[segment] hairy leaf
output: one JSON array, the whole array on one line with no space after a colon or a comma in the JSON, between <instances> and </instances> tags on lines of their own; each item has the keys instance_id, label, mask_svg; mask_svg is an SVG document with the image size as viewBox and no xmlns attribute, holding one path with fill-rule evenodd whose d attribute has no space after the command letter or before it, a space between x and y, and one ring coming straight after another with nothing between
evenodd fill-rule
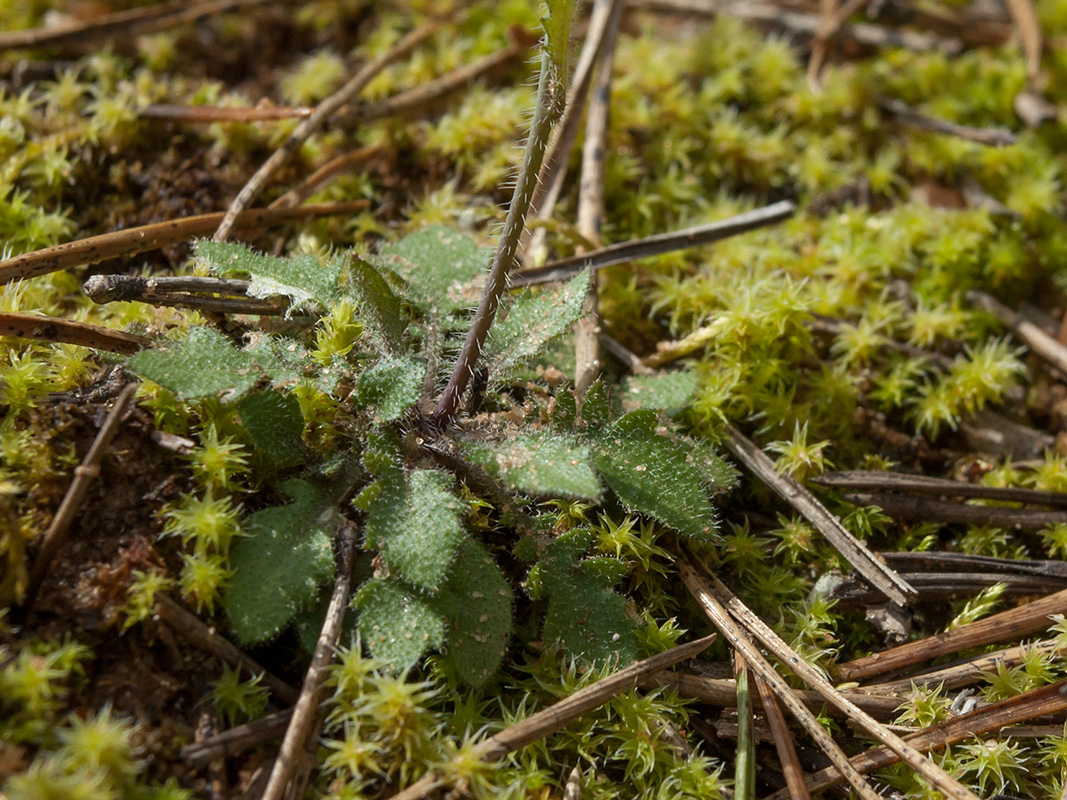
<instances>
[{"instance_id":1,"label":"hairy leaf","mask_svg":"<svg viewBox=\"0 0 1067 800\"><path fill-rule=\"evenodd\" d=\"M485 362L493 374L517 365L543 352L548 341L568 331L580 317L588 283L588 271L584 270L560 288L539 293L527 290L520 294L511 305L506 318L497 322L491 330L485 346Z\"/></svg>"},{"instance_id":2,"label":"hairy leaf","mask_svg":"<svg viewBox=\"0 0 1067 800\"><path fill-rule=\"evenodd\" d=\"M446 655L462 679L475 687L480 686L497 671L510 637L512 591L492 556L470 538L465 538L460 545L448 579L439 595L431 601L448 623Z\"/></svg>"},{"instance_id":3,"label":"hairy leaf","mask_svg":"<svg viewBox=\"0 0 1067 800\"><path fill-rule=\"evenodd\" d=\"M696 375L691 369L648 376L633 376L624 381L620 399L623 411L627 412L642 409L661 410L669 416L674 416L684 409L695 392L698 384Z\"/></svg>"},{"instance_id":4,"label":"hairy leaf","mask_svg":"<svg viewBox=\"0 0 1067 800\"><path fill-rule=\"evenodd\" d=\"M450 491L448 474L432 470L416 470L407 475L398 469L384 476L377 484L380 488L376 497L369 502L366 532L368 546L382 548L386 563L395 574L421 589L436 592L444 581L464 533L461 521L464 506Z\"/></svg>"},{"instance_id":5,"label":"hairy leaf","mask_svg":"<svg viewBox=\"0 0 1067 800\"><path fill-rule=\"evenodd\" d=\"M297 398L290 393L268 390L249 395L239 402L236 407L242 422L251 435L256 448L265 455L277 466L288 466L302 461L306 454L302 439L304 421Z\"/></svg>"},{"instance_id":6,"label":"hairy leaf","mask_svg":"<svg viewBox=\"0 0 1067 800\"><path fill-rule=\"evenodd\" d=\"M402 344L406 325L402 313L400 300L380 273L370 264L360 259L354 259L350 271L351 289L356 298L361 319L365 327L365 334L382 353L393 355L399 354L403 348Z\"/></svg>"},{"instance_id":7,"label":"hairy leaf","mask_svg":"<svg viewBox=\"0 0 1067 800\"><path fill-rule=\"evenodd\" d=\"M482 273L488 262L488 253L465 234L442 226L429 226L380 250L387 264L409 284L408 299L424 310L439 316L474 306L480 295L480 289L474 285L474 279Z\"/></svg>"},{"instance_id":8,"label":"hairy leaf","mask_svg":"<svg viewBox=\"0 0 1067 800\"><path fill-rule=\"evenodd\" d=\"M540 593L547 596L549 601L544 628L545 640L559 640L568 652L576 656L592 660L607 660L626 665L636 657L636 640L632 623L625 612L625 599L610 589L618 577L618 572L608 575L600 562L605 559L582 560L581 556L592 543L593 535L588 529L566 532L552 541L531 575L531 580L540 584Z\"/></svg>"},{"instance_id":9,"label":"hairy leaf","mask_svg":"<svg viewBox=\"0 0 1067 800\"><path fill-rule=\"evenodd\" d=\"M245 535L234 543L230 553L230 565L234 573L224 597L224 606L232 628L241 642L256 643L271 638L287 625L297 612L308 608L314 603L320 585L332 577L334 570L330 531L335 514L325 493L306 481L290 479L279 488L294 501L287 506L267 508L250 515L241 525Z\"/></svg>"},{"instance_id":10,"label":"hairy leaf","mask_svg":"<svg viewBox=\"0 0 1067 800\"><path fill-rule=\"evenodd\" d=\"M362 586L355 598L355 604L360 610L358 625L361 637L374 657L389 661L401 669L413 663L429 650L440 648L444 640L446 624L441 614L432 607L428 599L417 594L415 590L394 578L375 578Z\"/></svg>"},{"instance_id":11,"label":"hairy leaf","mask_svg":"<svg viewBox=\"0 0 1067 800\"><path fill-rule=\"evenodd\" d=\"M195 245L196 256L208 264L214 273L221 276L240 274L248 275L250 279L249 295L256 297L286 296L292 299L291 311L315 303L326 306L339 296L338 280L343 264L340 259L334 259L324 265L311 255L302 255L284 259L258 254L241 244L200 240Z\"/></svg>"},{"instance_id":12,"label":"hairy leaf","mask_svg":"<svg viewBox=\"0 0 1067 800\"><path fill-rule=\"evenodd\" d=\"M485 444L466 444L464 448L472 460L504 480L512 490L538 496L560 496L596 500L600 499L601 487L591 463L591 452L589 447L576 441L573 437L543 433L522 434L503 443Z\"/></svg>"},{"instance_id":13,"label":"hairy leaf","mask_svg":"<svg viewBox=\"0 0 1067 800\"><path fill-rule=\"evenodd\" d=\"M709 457L706 449L695 449L683 440L676 441L657 432L657 415L650 411L635 411L622 417L600 436L594 449L594 463L610 487L628 509L643 513L669 525L683 535L707 540L715 538L716 525L715 514L707 494L707 465L697 468L696 459Z\"/></svg>"},{"instance_id":14,"label":"hairy leaf","mask_svg":"<svg viewBox=\"0 0 1067 800\"><path fill-rule=\"evenodd\" d=\"M411 358L387 358L382 359L361 374L355 399L361 404L376 406L377 414L381 421L391 421L399 418L419 400L426 371L426 364Z\"/></svg>"},{"instance_id":15,"label":"hairy leaf","mask_svg":"<svg viewBox=\"0 0 1067 800\"><path fill-rule=\"evenodd\" d=\"M142 351L129 358L128 367L136 374L160 384L186 400L226 393L231 398L242 395L253 387L262 374L257 368L255 356L234 346L223 334L207 327L195 327L185 339L162 348Z\"/></svg>"}]
</instances>

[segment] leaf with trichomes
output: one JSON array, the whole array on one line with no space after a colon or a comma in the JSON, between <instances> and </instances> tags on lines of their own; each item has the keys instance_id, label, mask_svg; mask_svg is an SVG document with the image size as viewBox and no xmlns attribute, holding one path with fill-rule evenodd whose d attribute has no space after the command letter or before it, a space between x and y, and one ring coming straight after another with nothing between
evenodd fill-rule
<instances>
[{"instance_id":1,"label":"leaf with trichomes","mask_svg":"<svg viewBox=\"0 0 1067 800\"><path fill-rule=\"evenodd\" d=\"M187 400L224 394L234 397L242 395L252 388L262 375L257 367L255 355L234 346L223 334L205 327L192 328L185 339L161 348L141 351L129 359L128 366L138 376L149 379L172 391L181 398Z\"/></svg>"},{"instance_id":2,"label":"leaf with trichomes","mask_svg":"<svg viewBox=\"0 0 1067 800\"><path fill-rule=\"evenodd\" d=\"M518 295L510 306L507 316L493 327L485 344L484 360L493 375L539 355L551 339L568 331L581 316L589 279L587 271L583 271L565 285L556 289L538 293L527 290Z\"/></svg>"},{"instance_id":3,"label":"leaf with trichomes","mask_svg":"<svg viewBox=\"0 0 1067 800\"><path fill-rule=\"evenodd\" d=\"M460 677L473 686L480 686L498 670L510 636L512 592L508 583L492 556L471 539L465 538L459 547L449 577L438 596L432 599L431 604L438 609L448 625L446 657L451 661Z\"/></svg>"},{"instance_id":4,"label":"leaf with trichomes","mask_svg":"<svg viewBox=\"0 0 1067 800\"><path fill-rule=\"evenodd\" d=\"M355 604L360 612L358 626L362 640L366 643L373 657L391 662L400 669L413 663L429 650L441 647L445 636L446 623L441 615L431 605L428 599L398 580L387 578L376 578L363 585L355 597Z\"/></svg>"},{"instance_id":5,"label":"leaf with trichomes","mask_svg":"<svg viewBox=\"0 0 1067 800\"><path fill-rule=\"evenodd\" d=\"M282 259L256 253L245 246L235 243L200 240L195 247L196 257L206 263L215 274L221 276L246 275L250 278L249 294L254 297L286 296L292 300L291 310L304 309L313 305L328 307L330 302L339 298L338 279L344 263L338 258L323 264L313 256L303 255Z\"/></svg>"},{"instance_id":6,"label":"leaf with trichomes","mask_svg":"<svg viewBox=\"0 0 1067 800\"><path fill-rule=\"evenodd\" d=\"M443 226L428 226L380 250L380 263L406 281L407 287L405 298L426 312L439 317L472 307L477 301L479 292L474 282L484 269L488 259L488 253L473 240L462 233Z\"/></svg>"},{"instance_id":7,"label":"leaf with trichomes","mask_svg":"<svg viewBox=\"0 0 1067 800\"><path fill-rule=\"evenodd\" d=\"M674 416L686 408L698 385L697 375L691 369L660 374L628 377L623 383L619 398L623 412L646 409L663 411L667 416Z\"/></svg>"},{"instance_id":8,"label":"leaf with trichomes","mask_svg":"<svg viewBox=\"0 0 1067 800\"><path fill-rule=\"evenodd\" d=\"M549 434L540 432L520 435L501 443L471 443L463 446L470 459L505 481L510 489L535 496L599 500L602 488L591 463L591 452L588 446L577 441L571 436Z\"/></svg>"},{"instance_id":9,"label":"leaf with trichomes","mask_svg":"<svg viewBox=\"0 0 1067 800\"><path fill-rule=\"evenodd\" d=\"M628 509L646 514L672 527L683 535L706 540L715 538L716 524L715 513L708 497L709 488L725 489L725 485L708 485L719 476L727 474L714 463L722 461L707 448L697 448L683 440L675 440L657 431L658 417L653 411L636 411L623 416L599 436L593 452L595 465L609 486Z\"/></svg>"},{"instance_id":10,"label":"leaf with trichomes","mask_svg":"<svg viewBox=\"0 0 1067 800\"><path fill-rule=\"evenodd\" d=\"M307 454L302 439L304 421L297 398L290 393L269 390L248 395L237 404L236 409L244 426L248 431L257 449L276 466L290 466L303 460Z\"/></svg>"},{"instance_id":11,"label":"leaf with trichomes","mask_svg":"<svg viewBox=\"0 0 1067 800\"><path fill-rule=\"evenodd\" d=\"M234 542L230 552L230 566L233 572L223 603L232 628L241 642L254 643L270 639L284 628L297 612L308 608L313 604L320 587L333 576L334 563L329 532L335 513L325 492L303 480L290 480L281 485L281 491L294 501L288 505L263 509L251 515L241 523L246 535Z\"/></svg>"},{"instance_id":12,"label":"leaf with trichomes","mask_svg":"<svg viewBox=\"0 0 1067 800\"><path fill-rule=\"evenodd\" d=\"M419 400L427 367L423 362L410 358L403 357L392 358L388 357L382 359L361 374L356 394L356 401L362 405L374 405L380 421L390 421L398 419Z\"/></svg>"},{"instance_id":13,"label":"leaf with trichomes","mask_svg":"<svg viewBox=\"0 0 1067 800\"><path fill-rule=\"evenodd\" d=\"M396 355L403 351L403 341L406 325L400 300L383 276L370 264L360 259L353 259L349 273L350 291L355 296L361 320L365 327L365 335L379 351L385 354Z\"/></svg>"},{"instance_id":14,"label":"leaf with trichomes","mask_svg":"<svg viewBox=\"0 0 1067 800\"><path fill-rule=\"evenodd\" d=\"M544 628L545 640L560 641L571 655L592 660L609 660L619 663L628 663L636 657L636 639L631 621L625 611L625 599L610 589L620 576L620 570L606 568L602 562L617 560L602 558L581 558L595 538L590 530L581 529L564 533L550 543L544 555L531 572L528 584L535 596L548 596L548 606Z\"/></svg>"},{"instance_id":15,"label":"leaf with trichomes","mask_svg":"<svg viewBox=\"0 0 1067 800\"><path fill-rule=\"evenodd\" d=\"M414 470L408 473L386 453L369 449L363 462L382 477L362 492L356 502L367 511L366 540L368 548L381 548L386 565L398 576L424 590L436 592L446 577L459 544L465 535L462 525L463 503L452 494L449 487L451 480L447 473L431 470Z\"/></svg>"}]
</instances>

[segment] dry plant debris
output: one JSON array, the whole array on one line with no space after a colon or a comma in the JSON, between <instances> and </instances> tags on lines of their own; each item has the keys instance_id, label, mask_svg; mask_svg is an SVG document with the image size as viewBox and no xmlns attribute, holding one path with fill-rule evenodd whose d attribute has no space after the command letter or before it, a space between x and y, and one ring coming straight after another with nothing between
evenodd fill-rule
<instances>
[{"instance_id":1,"label":"dry plant debris","mask_svg":"<svg viewBox=\"0 0 1067 800\"><path fill-rule=\"evenodd\" d=\"M192 3L42 1L0 4L0 746L0 794L13 800L370 797L804 798L847 780L858 797L1062 796L1067 789L1067 401L1064 101L1067 97L1067 1L977 0L944 7L907 2L629 0L464 2L206 0Z\"/></svg>"}]
</instances>

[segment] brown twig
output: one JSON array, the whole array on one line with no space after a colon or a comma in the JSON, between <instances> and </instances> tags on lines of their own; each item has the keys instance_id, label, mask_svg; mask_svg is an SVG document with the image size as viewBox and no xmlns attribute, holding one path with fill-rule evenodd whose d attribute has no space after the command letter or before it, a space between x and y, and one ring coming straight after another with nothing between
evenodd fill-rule
<instances>
[{"instance_id":1,"label":"brown twig","mask_svg":"<svg viewBox=\"0 0 1067 800\"><path fill-rule=\"evenodd\" d=\"M1041 56L1043 45L1043 37L1036 9L1032 0L1006 0L1006 4L1019 32L1025 57L1028 79L1031 88L1039 88L1041 83Z\"/></svg>"},{"instance_id":2,"label":"brown twig","mask_svg":"<svg viewBox=\"0 0 1067 800\"><path fill-rule=\"evenodd\" d=\"M220 313L231 313L261 315L277 315L285 313L289 306L289 300L282 296L258 298L248 296L249 281L201 276L144 277L113 274L91 276L83 285L83 292L96 303L122 301L141 302L158 306L195 309Z\"/></svg>"},{"instance_id":3,"label":"brown twig","mask_svg":"<svg viewBox=\"0 0 1067 800\"><path fill-rule=\"evenodd\" d=\"M289 208L297 206L313 194L327 185L340 175L355 168L384 153L386 148L381 145L369 145L334 158L316 170L300 184L271 203L269 208Z\"/></svg>"},{"instance_id":4,"label":"brown twig","mask_svg":"<svg viewBox=\"0 0 1067 800\"><path fill-rule=\"evenodd\" d=\"M1011 667L1022 663L1027 655L1034 653L1057 655L1062 651L1058 640L1049 639L973 657L962 662L915 674L903 679L858 687L856 692L868 692L879 695L904 695L914 687L926 685L932 687L943 686L946 691L977 683L988 673L995 672L1000 665Z\"/></svg>"},{"instance_id":5,"label":"brown twig","mask_svg":"<svg viewBox=\"0 0 1067 800\"><path fill-rule=\"evenodd\" d=\"M719 679L673 671L664 671L642 682L644 688L667 687L675 690L682 696L697 702L717 707L730 708L736 707L737 699L736 682L731 679ZM843 693L856 705L878 719L892 719L900 705L900 698L890 693L875 692L873 688L864 691L852 690ZM793 691L799 701L812 711L819 712L827 705L821 695L813 691L800 689ZM834 716L843 716L840 711L831 708L827 711ZM757 702L762 705L760 698L756 698Z\"/></svg>"},{"instance_id":6,"label":"brown twig","mask_svg":"<svg viewBox=\"0 0 1067 800\"><path fill-rule=\"evenodd\" d=\"M948 135L987 146L1001 147L1017 143L1017 137L1009 130L997 128L982 128L957 124L949 121L927 115L901 101L882 97L879 101L880 108L903 124L924 130Z\"/></svg>"},{"instance_id":7,"label":"brown twig","mask_svg":"<svg viewBox=\"0 0 1067 800\"><path fill-rule=\"evenodd\" d=\"M300 761L314 763L314 746L308 751L307 745L323 697L328 669L334 658L341 633L343 618L348 605L352 568L356 550L357 535L351 524L345 521L338 533L339 550L334 589L316 645L311 663L305 675L302 688L277 757L274 763L267 786L261 800L280 800L292 781L299 783L300 774L305 781L310 769L300 770Z\"/></svg>"},{"instance_id":8,"label":"brown twig","mask_svg":"<svg viewBox=\"0 0 1067 800\"><path fill-rule=\"evenodd\" d=\"M772 460L733 426L728 426L722 443L728 450L762 481L820 531L862 577L897 605L904 605L916 595L916 590L905 581L841 525L839 521L806 489L790 476L778 473Z\"/></svg>"},{"instance_id":9,"label":"brown twig","mask_svg":"<svg viewBox=\"0 0 1067 800\"><path fill-rule=\"evenodd\" d=\"M1067 522L1067 511L1031 509L1017 509L987 506L978 506L917 496L886 493L843 493L844 499L859 506L877 506L891 518L899 520L1000 527L1029 530Z\"/></svg>"},{"instance_id":10,"label":"brown twig","mask_svg":"<svg viewBox=\"0 0 1067 800\"><path fill-rule=\"evenodd\" d=\"M992 487L946 479L885 471L854 470L827 473L811 478L811 482L819 485L840 489L869 490L937 497L957 497L985 499L1000 502L1013 502L1067 509L1067 494L1056 492L1010 487ZM1011 560L1005 559L1005 566L1010 566ZM932 554L923 553L924 557Z\"/></svg>"},{"instance_id":11,"label":"brown twig","mask_svg":"<svg viewBox=\"0 0 1067 800\"><path fill-rule=\"evenodd\" d=\"M967 648L1022 638L1048 628L1050 615L1067 613L1067 589L1043 598L931 637L901 645L892 649L860 658L837 666L833 671L838 680L847 682L858 681L898 670Z\"/></svg>"},{"instance_id":12,"label":"brown twig","mask_svg":"<svg viewBox=\"0 0 1067 800\"><path fill-rule=\"evenodd\" d=\"M519 34L506 46L467 65L456 69L431 81L382 100L369 103L359 103L341 111L336 118L338 124L347 127L365 124L378 119L407 113L432 104L483 76L523 57L537 39Z\"/></svg>"},{"instance_id":13,"label":"brown twig","mask_svg":"<svg viewBox=\"0 0 1067 800\"><path fill-rule=\"evenodd\" d=\"M606 0L612 8L604 33L600 62L588 111L580 177L577 222L577 232L596 245L600 245L605 203L605 160L614 60L623 4L621 0ZM599 285L598 275L590 274L581 317L575 325L575 394L580 403L600 372L598 293Z\"/></svg>"},{"instance_id":14,"label":"brown twig","mask_svg":"<svg viewBox=\"0 0 1067 800\"><path fill-rule=\"evenodd\" d=\"M810 796L804 784L804 774L794 747L792 735L780 705L772 690L760 676L753 676L768 724L769 724L791 800L810 800Z\"/></svg>"},{"instance_id":15,"label":"brown twig","mask_svg":"<svg viewBox=\"0 0 1067 800\"><path fill-rule=\"evenodd\" d=\"M52 317L14 312L0 312L0 336L28 339L49 342L59 342L130 355L152 344L152 339L91 324Z\"/></svg>"},{"instance_id":16,"label":"brown twig","mask_svg":"<svg viewBox=\"0 0 1067 800\"><path fill-rule=\"evenodd\" d=\"M238 755L263 742L283 735L293 713L293 709L287 709L223 731L202 741L185 746L180 750L180 757L191 767L195 769L217 760Z\"/></svg>"},{"instance_id":17,"label":"brown twig","mask_svg":"<svg viewBox=\"0 0 1067 800\"><path fill-rule=\"evenodd\" d=\"M817 720L815 716L800 700L761 652L757 646L734 620L715 594L709 588L706 578L698 573L685 556L680 556L677 564L679 573L690 592L703 609L715 627L720 631L731 646L740 651L753 672L765 681L825 754L845 775L858 795L866 800L875 800L879 797L858 772L851 768L847 757Z\"/></svg>"},{"instance_id":18,"label":"brown twig","mask_svg":"<svg viewBox=\"0 0 1067 800\"><path fill-rule=\"evenodd\" d=\"M11 31L0 34L0 50L53 47L76 43L80 44L98 39L120 35L142 34L161 30L181 24L195 21L211 15L271 3L277 0L209 0L205 2L189 4L180 3L156 5L108 14L86 21L82 21L60 26Z\"/></svg>"},{"instance_id":19,"label":"brown twig","mask_svg":"<svg viewBox=\"0 0 1067 800\"><path fill-rule=\"evenodd\" d=\"M972 290L967 293L967 299L974 305L991 313L1021 341L1025 344L1038 356L1061 372L1067 375L1067 348L1037 325L1029 321L988 294L983 292Z\"/></svg>"},{"instance_id":20,"label":"brown twig","mask_svg":"<svg viewBox=\"0 0 1067 800\"><path fill-rule=\"evenodd\" d=\"M496 760L509 753L541 739L562 728L575 719L607 702L617 695L634 688L646 677L697 655L709 646L717 638L712 635L673 648L632 664L578 691L558 702L533 714L525 719L488 738L476 746L477 753L484 760ZM431 772L415 783L393 796L392 800L418 800L444 785L444 778L437 773Z\"/></svg>"},{"instance_id":21,"label":"brown twig","mask_svg":"<svg viewBox=\"0 0 1067 800\"><path fill-rule=\"evenodd\" d=\"M819 29L812 42L807 73L809 84L814 91L821 91L821 73L828 51L829 45L852 16L867 6L870 0L845 0L840 7L836 7L836 0L822 0L820 7L820 22Z\"/></svg>"},{"instance_id":22,"label":"brown twig","mask_svg":"<svg viewBox=\"0 0 1067 800\"><path fill-rule=\"evenodd\" d=\"M1030 560L994 557L952 552L881 552L880 555L896 569L943 571L959 570L964 571L983 571L995 577L1016 576L1029 576L1062 582L1067 579L1067 562L1059 560Z\"/></svg>"},{"instance_id":23,"label":"brown twig","mask_svg":"<svg viewBox=\"0 0 1067 800\"><path fill-rule=\"evenodd\" d=\"M337 111L356 97L370 81L395 60L406 55L436 32L442 26L439 21L433 20L420 26L403 37L384 53L363 65L343 87L318 104L313 113L302 121L282 145L271 155L242 188L227 210L213 237L213 241L226 241L241 212L251 204L277 171L293 157L308 138L324 126Z\"/></svg>"},{"instance_id":24,"label":"brown twig","mask_svg":"<svg viewBox=\"0 0 1067 800\"><path fill-rule=\"evenodd\" d=\"M713 608L717 618L730 616L765 648L785 664L831 705L837 708L864 731L881 742L947 798L958 800L977 800L974 794L916 749L858 707L833 687L820 671L809 664L794 651L718 579L704 571L698 572L684 555L679 562L679 571L690 591L711 617ZM810 714L792 695L777 672L771 669L772 680L760 672L787 707L793 702L806 713ZM759 651L746 641L746 645L755 656L769 666ZM846 768L852 776L857 773L848 763ZM743 651L749 664L754 665L749 653ZM857 786L850 778L850 785ZM835 762L840 770L842 765Z\"/></svg>"},{"instance_id":25,"label":"brown twig","mask_svg":"<svg viewBox=\"0 0 1067 800\"><path fill-rule=\"evenodd\" d=\"M823 27L819 15L803 11L784 9L780 4L768 2L740 2L710 3L705 0L627 0L627 7L646 9L662 13L678 13L706 17L729 16L781 30L802 39L813 39ZM837 39L871 47L898 47L918 51L940 51L950 55L958 54L964 47L960 38L940 36L921 32L892 28L861 22L844 24L837 33Z\"/></svg>"},{"instance_id":26,"label":"brown twig","mask_svg":"<svg viewBox=\"0 0 1067 800\"><path fill-rule=\"evenodd\" d=\"M552 261L539 268L519 271L511 277L510 285L514 288L556 282L569 279L585 268L595 271L615 265L707 244L780 222L792 216L796 208L791 201L781 201L776 203L722 220L674 232L656 235L611 245L579 255Z\"/></svg>"},{"instance_id":27,"label":"brown twig","mask_svg":"<svg viewBox=\"0 0 1067 800\"><path fill-rule=\"evenodd\" d=\"M905 741L915 749L927 752L936 751L973 737L1000 730L1006 726L1035 719L1067 710L1067 698L1063 694L1067 681L1060 681L956 717L906 737ZM851 758L851 767L863 774L898 762L900 758L889 748L883 745ZM805 784L810 792L819 792L838 784L843 780L835 769L828 768L805 777ZM787 792L776 792L764 800L790 800Z\"/></svg>"},{"instance_id":28,"label":"brown twig","mask_svg":"<svg viewBox=\"0 0 1067 800\"><path fill-rule=\"evenodd\" d=\"M214 627L210 627L172 598L165 594L156 594L154 611L159 620L173 630L179 633L195 645L226 663L244 670L249 677L262 676L262 682L278 699L287 704L294 704L300 695L296 689L275 676L217 632Z\"/></svg>"},{"instance_id":29,"label":"brown twig","mask_svg":"<svg viewBox=\"0 0 1067 800\"><path fill-rule=\"evenodd\" d=\"M124 388L116 399L106 420L94 439L87 454L79 466L75 468L73 479L51 523L45 533L31 570L24 601L25 608L31 607L54 557L66 541L70 526L92 483L100 475L103 458L117 433L137 387L137 383L131 383Z\"/></svg>"},{"instance_id":30,"label":"brown twig","mask_svg":"<svg viewBox=\"0 0 1067 800\"><path fill-rule=\"evenodd\" d=\"M931 573L900 572L901 577L915 587L919 594L914 603L928 604L972 596L997 584L1004 584L1004 596L1027 597L1054 592L1064 588L1065 581L1031 576L1009 575L998 575L994 573L963 573L959 572ZM846 609L877 604L882 601L882 595L857 580L847 580L834 587L829 597L837 602L839 608Z\"/></svg>"},{"instance_id":31,"label":"brown twig","mask_svg":"<svg viewBox=\"0 0 1067 800\"><path fill-rule=\"evenodd\" d=\"M311 107L292 107L267 104L250 107L233 107L197 105L152 104L140 109L138 113L142 118L191 123L248 123L310 117L315 110Z\"/></svg>"},{"instance_id":32,"label":"brown twig","mask_svg":"<svg viewBox=\"0 0 1067 800\"><path fill-rule=\"evenodd\" d=\"M154 223L86 238L16 256L0 261L0 286L21 279L26 279L77 266L94 264L113 258L136 255L140 253L187 241L211 232L223 218L223 213L213 213ZM243 212L237 222L238 227L245 229L271 226L309 217L346 214L366 208L369 201L360 200L351 202L314 204L294 208L254 209Z\"/></svg>"}]
</instances>

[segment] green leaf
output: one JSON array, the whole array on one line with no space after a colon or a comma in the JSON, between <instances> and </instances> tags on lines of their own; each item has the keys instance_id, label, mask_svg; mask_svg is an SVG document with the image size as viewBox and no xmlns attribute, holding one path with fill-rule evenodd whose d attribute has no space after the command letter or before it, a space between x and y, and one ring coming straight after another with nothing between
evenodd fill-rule
<instances>
[{"instance_id":1,"label":"green leaf","mask_svg":"<svg viewBox=\"0 0 1067 800\"><path fill-rule=\"evenodd\" d=\"M394 355L402 352L406 322L399 299L379 272L370 264L360 259L354 259L350 269L351 289L356 298L361 320L365 327L365 334L382 353Z\"/></svg>"},{"instance_id":2,"label":"green leaf","mask_svg":"<svg viewBox=\"0 0 1067 800\"><path fill-rule=\"evenodd\" d=\"M506 317L494 325L486 342L484 354L485 361L492 375L517 365L541 353L550 340L569 331L581 315L590 274L584 270L561 287L539 293L527 290L518 295L513 302Z\"/></svg>"},{"instance_id":3,"label":"green leaf","mask_svg":"<svg viewBox=\"0 0 1067 800\"><path fill-rule=\"evenodd\" d=\"M549 600L544 629L544 639L560 641L568 652L575 656L591 660L606 660L625 665L636 658L636 641L633 624L625 612L625 599L610 589L618 576L617 570L609 575L600 562L605 559L582 560L581 556L593 542L593 533L582 529L565 533L551 542L531 577L539 582L541 591Z\"/></svg>"},{"instance_id":4,"label":"green leaf","mask_svg":"<svg viewBox=\"0 0 1067 800\"><path fill-rule=\"evenodd\" d=\"M222 276L244 274L250 277L249 294L254 297L288 296L292 301L291 311L315 304L326 306L339 297L338 280L343 264L342 260L334 259L324 265L311 255L302 255L284 259L258 254L241 244L200 240L195 245L196 256L207 264L215 274Z\"/></svg>"},{"instance_id":5,"label":"green leaf","mask_svg":"<svg viewBox=\"0 0 1067 800\"><path fill-rule=\"evenodd\" d=\"M239 397L252 388L262 375L253 354L238 349L221 333L207 327L195 327L185 339L162 348L141 351L130 358L127 366L136 374L161 385L186 400L226 393L228 399Z\"/></svg>"},{"instance_id":6,"label":"green leaf","mask_svg":"<svg viewBox=\"0 0 1067 800\"><path fill-rule=\"evenodd\" d=\"M611 418L610 402L607 391L602 381L598 380L588 390L581 409L581 420L588 427L594 430L600 429L609 425Z\"/></svg>"},{"instance_id":7,"label":"green leaf","mask_svg":"<svg viewBox=\"0 0 1067 800\"><path fill-rule=\"evenodd\" d=\"M488 263L488 253L469 237L450 228L434 225L423 229L381 249L384 262L409 284L407 298L424 310L440 316L475 306L480 298L480 288L475 285L475 279L482 274Z\"/></svg>"},{"instance_id":8,"label":"green leaf","mask_svg":"<svg viewBox=\"0 0 1067 800\"><path fill-rule=\"evenodd\" d=\"M440 648L444 641L446 624L441 614L432 607L427 599L420 596L411 588L396 579L376 578L364 584L356 595L354 602L360 611L358 626L362 641L366 643L373 657L390 661L400 669L410 666L429 650Z\"/></svg>"},{"instance_id":9,"label":"green leaf","mask_svg":"<svg viewBox=\"0 0 1067 800\"><path fill-rule=\"evenodd\" d=\"M246 535L235 542L230 552L230 566L233 572L223 603L232 628L241 641L254 644L271 638L287 625L297 612L312 607L321 584L333 577L334 565L330 534L334 513L324 491L303 480L290 480L281 485L280 490L294 501L288 505L263 509L249 516L241 525Z\"/></svg>"},{"instance_id":10,"label":"green leaf","mask_svg":"<svg viewBox=\"0 0 1067 800\"><path fill-rule=\"evenodd\" d=\"M472 460L504 480L512 490L539 496L561 496L593 500L599 500L602 488L592 467L590 448L570 437L537 432L519 435L505 442L496 444L465 444L464 448Z\"/></svg>"},{"instance_id":11,"label":"green leaf","mask_svg":"<svg viewBox=\"0 0 1067 800\"><path fill-rule=\"evenodd\" d=\"M632 376L624 381L620 399L623 412L645 409L650 410L662 410L667 416L674 416L684 410L696 390L698 382L696 375L691 369L648 376Z\"/></svg>"},{"instance_id":12,"label":"green leaf","mask_svg":"<svg viewBox=\"0 0 1067 800\"><path fill-rule=\"evenodd\" d=\"M263 453L277 466L290 466L304 460L306 452L302 439L304 421L297 398L290 393L268 390L247 396L237 404L236 409L245 427L249 432L257 449Z\"/></svg>"},{"instance_id":13,"label":"green leaf","mask_svg":"<svg viewBox=\"0 0 1067 800\"><path fill-rule=\"evenodd\" d=\"M382 548L385 562L395 574L419 588L432 592L437 592L447 575L459 544L465 535L462 525L463 503L450 492L450 477L444 473L432 470L416 470L406 475L398 468L377 482L381 488L377 496L369 503L366 530L367 546Z\"/></svg>"},{"instance_id":14,"label":"green leaf","mask_svg":"<svg viewBox=\"0 0 1067 800\"><path fill-rule=\"evenodd\" d=\"M391 421L399 418L420 399L427 366L423 362L410 358L387 358L382 359L361 374L356 395L356 401L362 405L375 405L378 417L381 421Z\"/></svg>"},{"instance_id":15,"label":"green leaf","mask_svg":"<svg viewBox=\"0 0 1067 800\"><path fill-rule=\"evenodd\" d=\"M622 417L598 438L594 451L594 463L610 487L627 508L643 513L669 525L685 536L707 540L715 539L716 523L715 514L707 493L708 465L697 468L695 460L708 457L708 449L697 449L683 440L676 441L657 432L658 416L653 411L635 411Z\"/></svg>"},{"instance_id":16,"label":"green leaf","mask_svg":"<svg viewBox=\"0 0 1067 800\"><path fill-rule=\"evenodd\" d=\"M459 676L474 687L480 686L497 671L510 638L512 593L508 583L492 556L470 538L465 538L459 547L448 579L439 595L431 601L448 623L446 657L453 663Z\"/></svg>"}]
</instances>

